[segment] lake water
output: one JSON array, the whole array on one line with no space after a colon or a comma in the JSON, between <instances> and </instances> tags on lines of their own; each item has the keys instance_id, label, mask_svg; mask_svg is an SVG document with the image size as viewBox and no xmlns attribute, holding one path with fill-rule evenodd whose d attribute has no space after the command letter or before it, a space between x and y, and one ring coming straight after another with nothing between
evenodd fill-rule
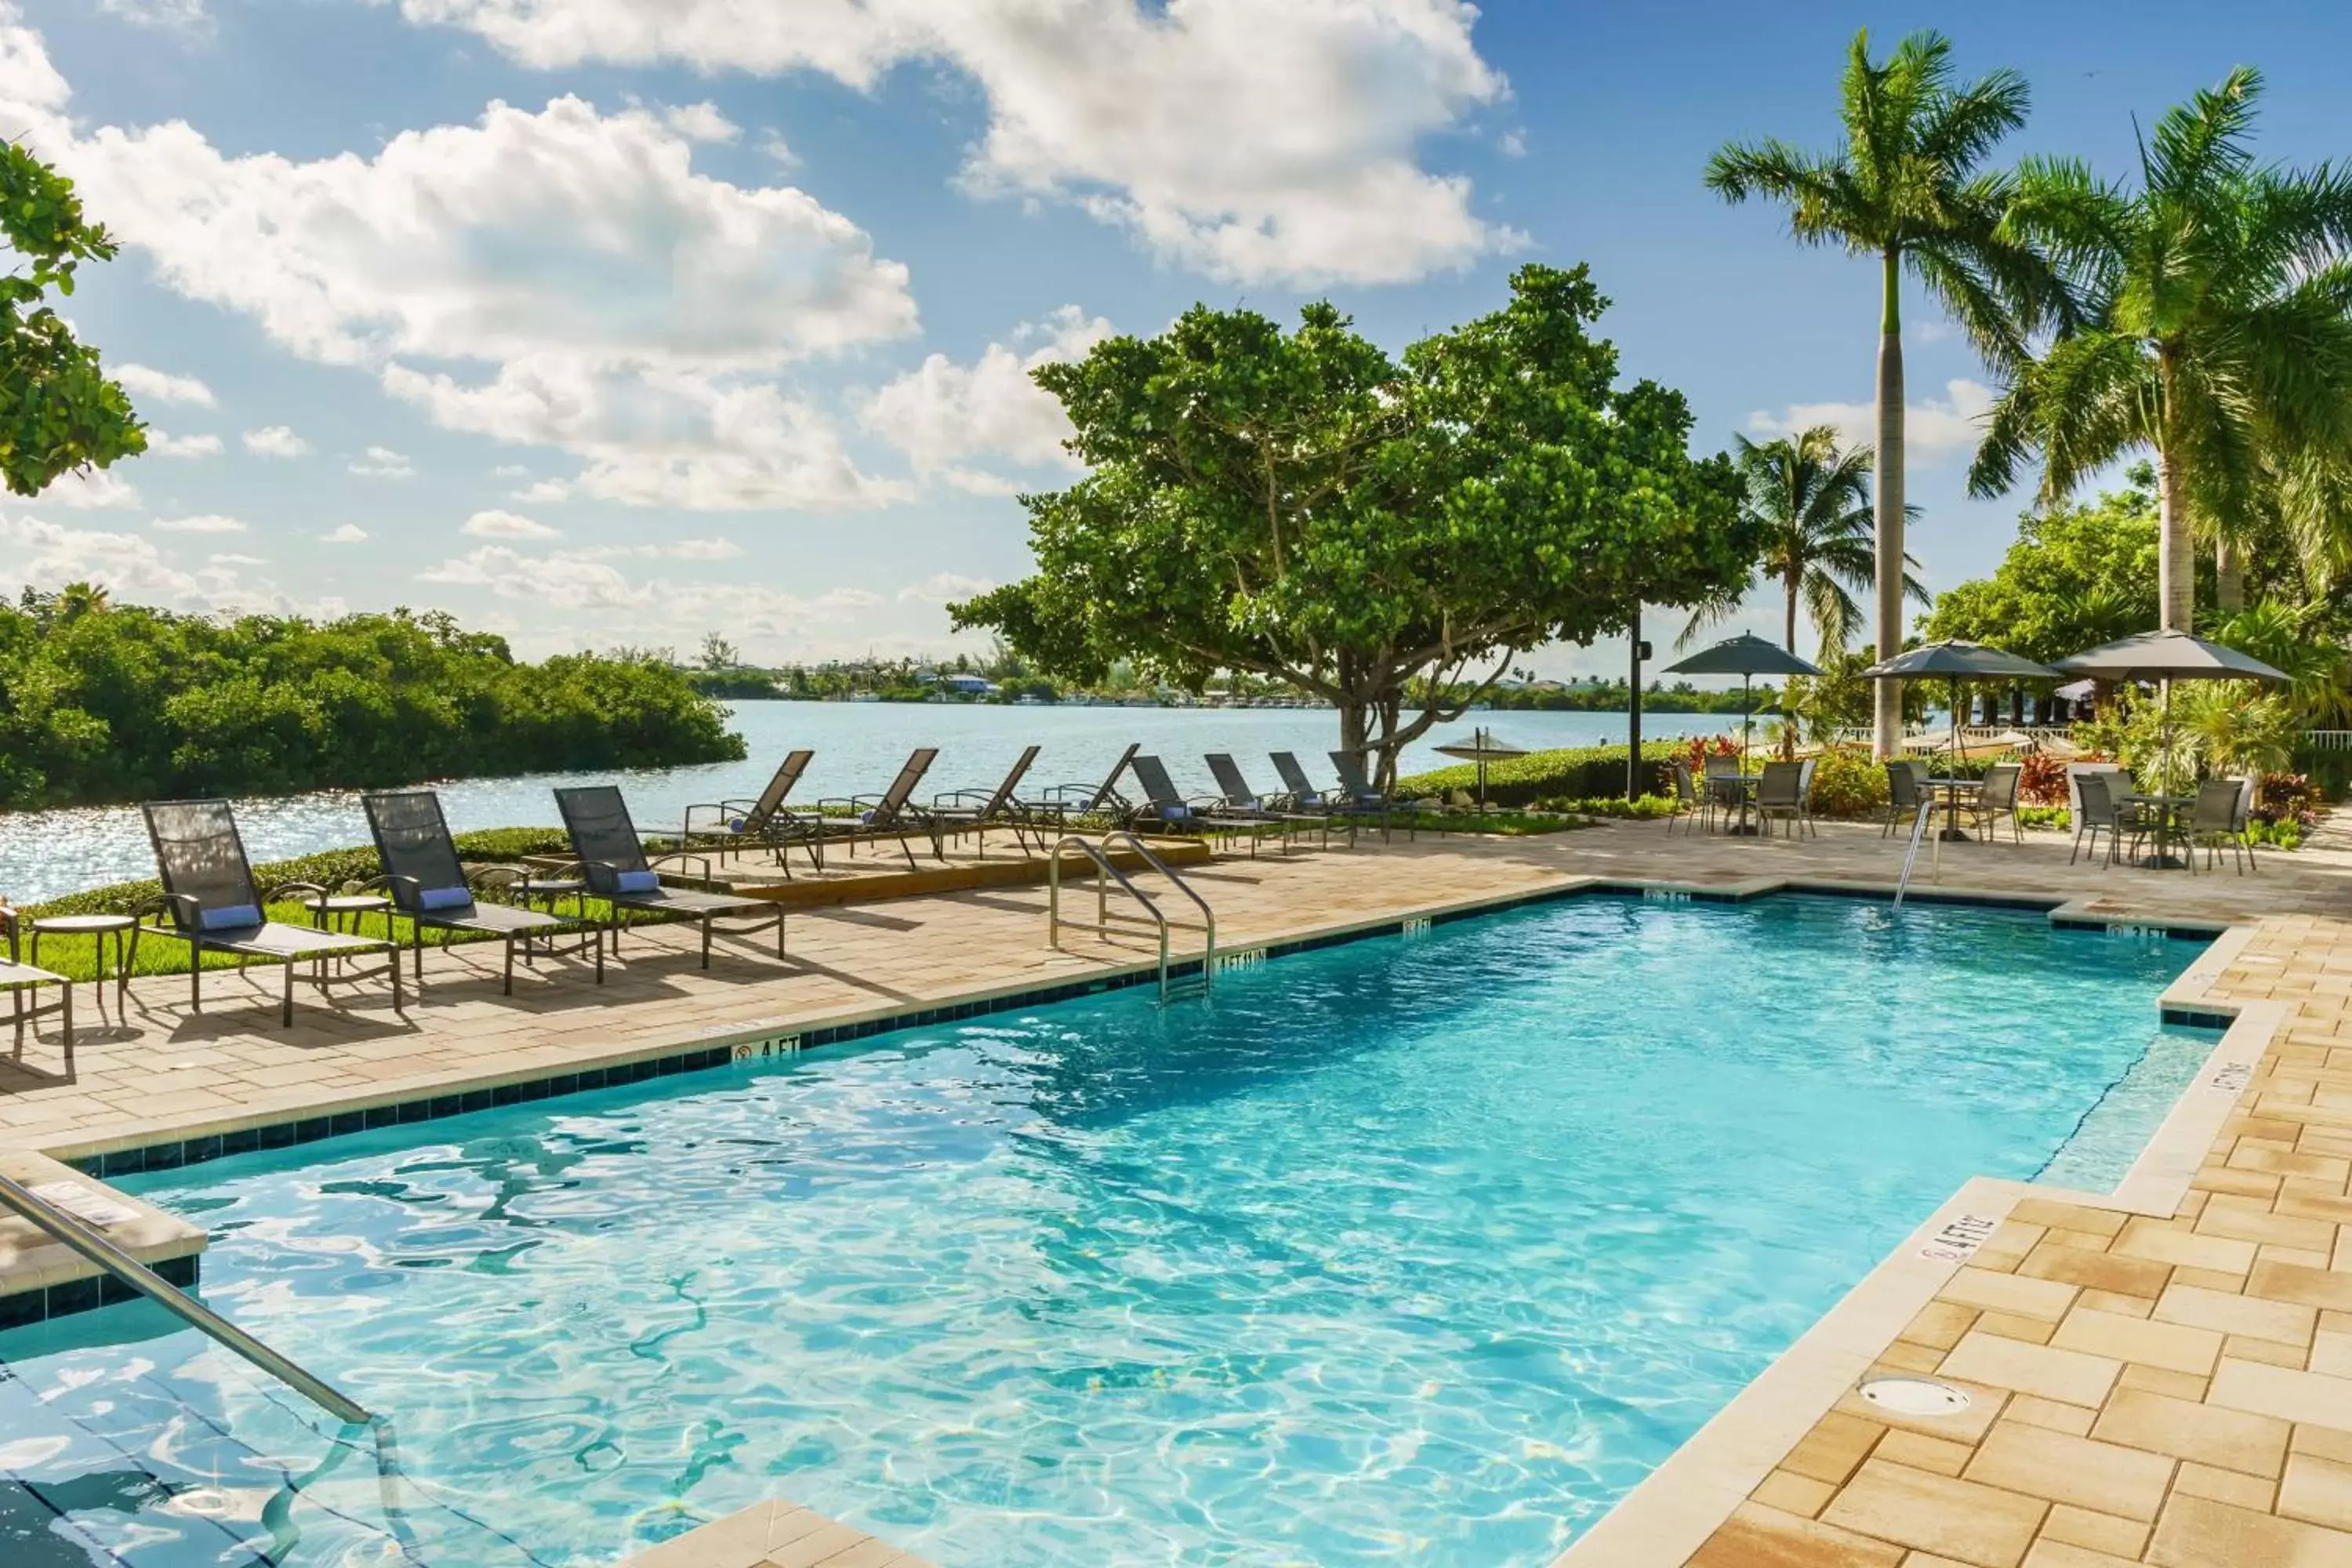
<instances>
[{"instance_id":1,"label":"lake water","mask_svg":"<svg viewBox=\"0 0 2352 1568\"><path fill-rule=\"evenodd\" d=\"M757 795L787 749L806 746L817 753L794 799L881 792L916 746L937 745L941 753L924 782L924 793L992 786L1027 743L1045 747L1023 793L1056 784L1096 784L1131 741L1165 759L1181 788L1203 795L1213 788L1202 753L1231 752L1255 787L1271 794L1280 787L1266 753L1293 750L1318 780L1331 776L1324 753L1339 743L1334 710L1233 710L765 701L733 703L731 726L747 740L746 761L689 767L467 779L437 785L453 830L557 824L552 787L582 783L619 782L641 832L676 828L688 805ZM145 829L135 806L108 806L0 815L0 897L26 903L154 873ZM328 791L237 800L236 812L249 855L262 862L367 841L356 792ZM1433 747L1468 737L1475 725L1529 751L1623 742L1626 720L1622 713L1485 712L1435 730L1405 753L1406 772L1448 764ZM1736 715L1644 714L1644 736L1656 738L1737 730Z\"/></svg>"}]
</instances>

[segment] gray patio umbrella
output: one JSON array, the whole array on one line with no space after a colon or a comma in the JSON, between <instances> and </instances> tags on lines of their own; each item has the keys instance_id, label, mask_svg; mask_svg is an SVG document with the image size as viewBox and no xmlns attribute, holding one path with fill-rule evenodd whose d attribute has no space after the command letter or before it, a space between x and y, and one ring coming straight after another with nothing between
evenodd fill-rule
<instances>
[{"instance_id":1,"label":"gray patio umbrella","mask_svg":"<svg viewBox=\"0 0 2352 1568\"><path fill-rule=\"evenodd\" d=\"M1486 808L1486 771L1489 761L1514 758L1528 754L1525 749L1494 736L1483 728L1475 729L1471 742L1449 743L1433 748L1441 754L1475 763L1477 769L1479 811L1482 816Z\"/></svg>"},{"instance_id":2,"label":"gray patio umbrella","mask_svg":"<svg viewBox=\"0 0 2352 1568\"><path fill-rule=\"evenodd\" d=\"M1966 641L1944 641L1926 644L1870 667L1862 673L1872 679L1923 679L1942 676L1949 681L1950 754L1955 764L1965 757L1959 740L1959 687L1964 680L2055 678L2057 672L2046 666L2000 649ZM1966 837L1957 826L1957 796L1948 805L1947 824L1941 837L1948 841Z\"/></svg>"},{"instance_id":3,"label":"gray patio umbrella","mask_svg":"<svg viewBox=\"0 0 2352 1568\"><path fill-rule=\"evenodd\" d=\"M1754 675L1818 676L1823 673L1818 667L1751 633L1728 638L1666 668L1666 673L1738 675L1743 678L1743 698L1749 699ZM1753 706L1752 700L1743 700L1742 770L1746 765Z\"/></svg>"},{"instance_id":4,"label":"gray patio umbrella","mask_svg":"<svg viewBox=\"0 0 2352 1568\"><path fill-rule=\"evenodd\" d=\"M2170 701L2172 682L2183 679L2235 679L2284 682L2290 679L2286 674L2240 651L2176 630L2161 630L2134 635L2061 659L2054 666L2063 675L2106 682L2159 682L2162 694L2162 754L2170 757Z\"/></svg>"}]
</instances>

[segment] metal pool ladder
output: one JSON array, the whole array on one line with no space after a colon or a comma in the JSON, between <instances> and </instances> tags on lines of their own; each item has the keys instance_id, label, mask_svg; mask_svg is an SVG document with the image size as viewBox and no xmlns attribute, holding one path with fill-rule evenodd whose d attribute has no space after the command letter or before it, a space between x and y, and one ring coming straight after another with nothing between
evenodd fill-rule
<instances>
[{"instance_id":1,"label":"metal pool ladder","mask_svg":"<svg viewBox=\"0 0 2352 1568\"><path fill-rule=\"evenodd\" d=\"M0 1205L5 1205L114 1278L153 1300L223 1346L299 1392L337 1418L352 1426L373 1424L367 1410L313 1374L209 1310L117 1246L98 1228L58 1208L11 1178L0 1174Z\"/></svg>"},{"instance_id":2,"label":"metal pool ladder","mask_svg":"<svg viewBox=\"0 0 2352 1568\"><path fill-rule=\"evenodd\" d=\"M1922 845L1927 828L1934 817L1935 807L1932 799L1923 799L1920 803L1910 836L1903 868L1894 899L1894 907L1900 909Z\"/></svg>"},{"instance_id":3,"label":"metal pool ladder","mask_svg":"<svg viewBox=\"0 0 2352 1568\"><path fill-rule=\"evenodd\" d=\"M1058 948L1061 931L1066 927L1108 937L1136 927L1153 930L1157 937L1159 996L1161 1003L1210 994L1218 961L1213 911L1199 892L1130 831L1107 833L1097 843L1077 835L1066 835L1055 843L1049 858L1049 945ZM1171 920L1157 901L1115 865L1108 852L1115 847L1125 847L1163 877L1199 910L1199 921ZM1093 865L1098 914L1095 922L1074 921L1060 913L1064 853L1074 848ZM1198 930L1204 935L1204 948L1198 974L1170 977L1170 930ZM1142 916L1112 910L1108 903L1109 886L1113 881L1146 910Z\"/></svg>"}]
</instances>

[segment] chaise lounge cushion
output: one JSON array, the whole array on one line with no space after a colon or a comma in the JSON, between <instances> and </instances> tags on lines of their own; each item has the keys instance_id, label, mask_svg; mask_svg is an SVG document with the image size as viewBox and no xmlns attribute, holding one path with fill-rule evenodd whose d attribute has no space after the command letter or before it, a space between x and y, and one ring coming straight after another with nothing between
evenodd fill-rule
<instances>
[{"instance_id":1,"label":"chaise lounge cushion","mask_svg":"<svg viewBox=\"0 0 2352 1568\"><path fill-rule=\"evenodd\" d=\"M660 886L659 876L650 869L620 871L615 874L615 891L625 895L645 894L657 891Z\"/></svg>"},{"instance_id":2,"label":"chaise lounge cushion","mask_svg":"<svg viewBox=\"0 0 2352 1568\"><path fill-rule=\"evenodd\" d=\"M198 915L198 928L206 932L253 928L264 923L261 910L254 904L239 904L201 910Z\"/></svg>"},{"instance_id":3,"label":"chaise lounge cushion","mask_svg":"<svg viewBox=\"0 0 2352 1568\"><path fill-rule=\"evenodd\" d=\"M417 895L417 907L424 911L437 911L468 907L475 901L471 890L463 885L449 887L424 889Z\"/></svg>"}]
</instances>

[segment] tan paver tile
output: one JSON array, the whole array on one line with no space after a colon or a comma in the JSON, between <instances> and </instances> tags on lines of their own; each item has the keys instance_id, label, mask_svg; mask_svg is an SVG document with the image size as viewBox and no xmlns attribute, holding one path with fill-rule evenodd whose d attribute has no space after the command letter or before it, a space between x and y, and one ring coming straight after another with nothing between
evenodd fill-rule
<instances>
[{"instance_id":1,"label":"tan paver tile","mask_svg":"<svg viewBox=\"0 0 2352 1568\"><path fill-rule=\"evenodd\" d=\"M1943 1301L1930 1301L1903 1331L1902 1339L1938 1350L1948 1350L1957 1343L1979 1315L1975 1310Z\"/></svg>"},{"instance_id":2,"label":"tan paver tile","mask_svg":"<svg viewBox=\"0 0 2352 1568\"><path fill-rule=\"evenodd\" d=\"M1823 1521L1867 1535L1987 1568L2011 1568L2021 1562L2047 1508L2042 1501L2008 1491L1873 1460L1865 1465L1822 1514Z\"/></svg>"},{"instance_id":3,"label":"tan paver tile","mask_svg":"<svg viewBox=\"0 0 2352 1568\"><path fill-rule=\"evenodd\" d=\"M2045 1537L2037 1542L2026 1558L2023 1568L2137 1568L2137 1559L2120 1557Z\"/></svg>"},{"instance_id":4,"label":"tan paver tile","mask_svg":"<svg viewBox=\"0 0 2352 1568\"><path fill-rule=\"evenodd\" d=\"M2352 1558L2352 1535L2190 1496L2176 1496L2167 1505L2145 1559L2158 1568L2343 1568Z\"/></svg>"},{"instance_id":5,"label":"tan paver tile","mask_svg":"<svg viewBox=\"0 0 2352 1568\"><path fill-rule=\"evenodd\" d=\"M2113 1515L2143 1520L2155 1520L2175 1465L2168 1457L2004 1420L1994 1426L1963 1473L1966 1479Z\"/></svg>"},{"instance_id":6,"label":"tan paver tile","mask_svg":"<svg viewBox=\"0 0 2352 1568\"><path fill-rule=\"evenodd\" d=\"M2263 1512L2271 1511L2276 1488L2273 1480L2184 1460L2173 1480L2173 1494L2203 1498Z\"/></svg>"},{"instance_id":7,"label":"tan paver tile","mask_svg":"<svg viewBox=\"0 0 2352 1568\"><path fill-rule=\"evenodd\" d=\"M2278 1494L2275 1511L2286 1516L2341 1531L2352 1531L2352 1464L2297 1453L2288 1459Z\"/></svg>"},{"instance_id":8,"label":"tan paver tile","mask_svg":"<svg viewBox=\"0 0 2352 1568\"><path fill-rule=\"evenodd\" d=\"M2005 1414L2008 1418L2075 1436L2089 1436L2099 1412L2086 1407L2063 1404L2035 1396L2020 1394L2012 1398Z\"/></svg>"},{"instance_id":9,"label":"tan paver tile","mask_svg":"<svg viewBox=\"0 0 2352 1568\"><path fill-rule=\"evenodd\" d=\"M2277 1418L2186 1401L2158 1394L2119 1389L2097 1419L2091 1434L2101 1440L2274 1479L2285 1458L2290 1425Z\"/></svg>"},{"instance_id":10,"label":"tan paver tile","mask_svg":"<svg viewBox=\"0 0 2352 1568\"><path fill-rule=\"evenodd\" d=\"M1866 1457L1885 1429L1874 1423L1832 1411L1820 1421L1782 1461L1782 1468L1832 1485L1843 1485Z\"/></svg>"},{"instance_id":11,"label":"tan paver tile","mask_svg":"<svg viewBox=\"0 0 2352 1568\"><path fill-rule=\"evenodd\" d=\"M2341 1311L2352 1311L2352 1273L2343 1273L2328 1268L2274 1262L2257 1262L2248 1279L2248 1295Z\"/></svg>"},{"instance_id":12,"label":"tan paver tile","mask_svg":"<svg viewBox=\"0 0 2352 1568\"><path fill-rule=\"evenodd\" d=\"M2273 1214L2266 1205L2259 1212L2233 1207L2218 1209L2209 1205L2196 1223L2196 1232L2302 1249L2326 1248L2333 1245L2333 1227L2326 1221Z\"/></svg>"},{"instance_id":13,"label":"tan paver tile","mask_svg":"<svg viewBox=\"0 0 2352 1568\"><path fill-rule=\"evenodd\" d=\"M2243 1275L2252 1267L2257 1250L2253 1243L2225 1237L2201 1236L2174 1227L2172 1223L2138 1215L2129 1220L2110 1252L2181 1267L2206 1269L2226 1274Z\"/></svg>"},{"instance_id":14,"label":"tan paver tile","mask_svg":"<svg viewBox=\"0 0 2352 1568\"><path fill-rule=\"evenodd\" d=\"M1888 1432L1873 1451L1874 1458L1946 1476L1960 1476L1976 1451L1969 1444L1937 1438L1918 1433L1896 1430Z\"/></svg>"},{"instance_id":15,"label":"tan paver tile","mask_svg":"<svg viewBox=\"0 0 2352 1568\"><path fill-rule=\"evenodd\" d=\"M2352 1430L2352 1380L2223 1357L2213 1378L2209 1400L2214 1405L2291 1421Z\"/></svg>"},{"instance_id":16,"label":"tan paver tile","mask_svg":"<svg viewBox=\"0 0 2352 1568\"><path fill-rule=\"evenodd\" d=\"M1749 1502L1742 1504L1698 1552L1688 1559L1688 1568L1898 1568L1904 1554L1900 1549L1827 1524Z\"/></svg>"},{"instance_id":17,"label":"tan paver tile","mask_svg":"<svg viewBox=\"0 0 2352 1568\"><path fill-rule=\"evenodd\" d=\"M1944 1374L2074 1405L2095 1406L2102 1404L2122 1368L2119 1361L2087 1353L1971 1332L1948 1355L1940 1371Z\"/></svg>"},{"instance_id":18,"label":"tan paver tile","mask_svg":"<svg viewBox=\"0 0 2352 1568\"><path fill-rule=\"evenodd\" d=\"M1810 1519L1817 1514L1835 1494L1837 1488L1830 1484L1784 1469L1776 1469L1749 1494L1754 1501L1763 1506Z\"/></svg>"},{"instance_id":19,"label":"tan paver tile","mask_svg":"<svg viewBox=\"0 0 2352 1568\"><path fill-rule=\"evenodd\" d=\"M2240 1335L2266 1339L2298 1347L2309 1344L2316 1314L2310 1306L2175 1284L2166 1289L2152 1314L2158 1320Z\"/></svg>"},{"instance_id":20,"label":"tan paver tile","mask_svg":"<svg viewBox=\"0 0 2352 1568\"><path fill-rule=\"evenodd\" d=\"M2063 1504L2054 1505L2042 1528L2042 1539L2137 1562L2151 1531L2150 1524Z\"/></svg>"},{"instance_id":21,"label":"tan paver tile","mask_svg":"<svg viewBox=\"0 0 2352 1568\"><path fill-rule=\"evenodd\" d=\"M2067 1314L2051 1342L2055 1346L2202 1376L2210 1374L2221 1352L2223 1335L2210 1330L2080 1308Z\"/></svg>"},{"instance_id":22,"label":"tan paver tile","mask_svg":"<svg viewBox=\"0 0 2352 1568\"><path fill-rule=\"evenodd\" d=\"M2083 1288L2150 1299L2159 1295L2172 1273L2168 1264L2103 1251L2089 1251L2078 1247L2056 1245L2045 1240L2019 1266L2020 1276L2062 1281Z\"/></svg>"}]
</instances>

